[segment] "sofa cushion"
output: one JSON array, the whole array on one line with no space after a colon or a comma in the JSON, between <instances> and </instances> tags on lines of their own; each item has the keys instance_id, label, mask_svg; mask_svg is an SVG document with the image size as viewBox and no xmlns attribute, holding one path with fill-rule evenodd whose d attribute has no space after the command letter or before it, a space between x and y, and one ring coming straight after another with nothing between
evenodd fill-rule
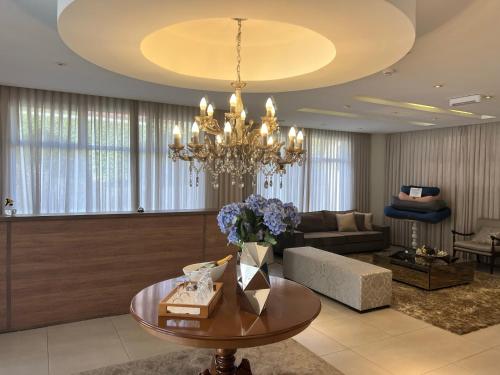
<instances>
[{"instance_id":1,"label":"sofa cushion","mask_svg":"<svg viewBox=\"0 0 500 375\"><path fill-rule=\"evenodd\" d=\"M336 214L345 214L347 213L354 212L353 210L341 211L332 211L324 210L323 213L324 213L324 217L325 225L328 231L338 231L338 226L337 221Z\"/></svg>"},{"instance_id":2,"label":"sofa cushion","mask_svg":"<svg viewBox=\"0 0 500 375\"><path fill-rule=\"evenodd\" d=\"M383 241L384 237L382 232L376 231L359 231L357 232L342 232L346 239L346 242L349 243L370 242L373 241Z\"/></svg>"},{"instance_id":3,"label":"sofa cushion","mask_svg":"<svg viewBox=\"0 0 500 375\"><path fill-rule=\"evenodd\" d=\"M338 227L339 232L357 232L358 228L356 224L355 215L353 212L349 212L351 213L341 214L336 214L337 221Z\"/></svg>"},{"instance_id":4,"label":"sofa cushion","mask_svg":"<svg viewBox=\"0 0 500 375\"><path fill-rule=\"evenodd\" d=\"M441 210L447 207L446 201L441 200L437 200L426 202L406 200L402 200L395 196L393 196L391 202L391 206L396 209L403 210L419 212L436 212Z\"/></svg>"},{"instance_id":5,"label":"sofa cushion","mask_svg":"<svg viewBox=\"0 0 500 375\"><path fill-rule=\"evenodd\" d=\"M457 241L454 243L454 247L458 250L463 249L469 252L486 255L491 254L491 243L490 245L479 243L472 241ZM500 251L500 249L497 248L497 251Z\"/></svg>"},{"instance_id":6,"label":"sofa cushion","mask_svg":"<svg viewBox=\"0 0 500 375\"><path fill-rule=\"evenodd\" d=\"M322 211L318 211L314 212L301 213L301 222L297 228L300 231L305 233L314 232L322 232L328 230L325 226L324 220L324 216Z\"/></svg>"},{"instance_id":7,"label":"sofa cushion","mask_svg":"<svg viewBox=\"0 0 500 375\"><path fill-rule=\"evenodd\" d=\"M499 236L500 228L496 227L483 226L479 231L479 232L474 235L471 240L472 241L476 243L490 245L491 247L491 241L492 243L491 237L492 235L496 237L498 237ZM499 242L497 241L494 243L496 244Z\"/></svg>"},{"instance_id":8,"label":"sofa cushion","mask_svg":"<svg viewBox=\"0 0 500 375\"><path fill-rule=\"evenodd\" d=\"M373 229L373 214L371 213L367 213L355 212L355 215L356 225L359 231L372 231Z\"/></svg>"}]
</instances>

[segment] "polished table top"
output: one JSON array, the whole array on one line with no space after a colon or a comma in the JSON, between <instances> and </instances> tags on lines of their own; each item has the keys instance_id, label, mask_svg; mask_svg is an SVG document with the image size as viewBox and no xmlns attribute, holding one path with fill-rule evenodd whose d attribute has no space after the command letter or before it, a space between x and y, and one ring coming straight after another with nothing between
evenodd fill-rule
<instances>
[{"instance_id":1,"label":"polished table top","mask_svg":"<svg viewBox=\"0 0 500 375\"><path fill-rule=\"evenodd\" d=\"M158 317L158 303L163 298L182 280L181 278L166 280L150 286L142 290L133 298L130 309L133 317L147 330L154 335L182 344L196 347L215 348L239 348L263 345L283 340L297 334L306 328L314 320L321 310L321 303L318 297L309 289L294 282L276 277L271 277L271 291L266 308L260 316L241 310L236 286L235 263L233 260L228 266L226 272L221 280L224 284L222 298L217 307L208 319L185 319L162 317Z\"/></svg>"}]
</instances>

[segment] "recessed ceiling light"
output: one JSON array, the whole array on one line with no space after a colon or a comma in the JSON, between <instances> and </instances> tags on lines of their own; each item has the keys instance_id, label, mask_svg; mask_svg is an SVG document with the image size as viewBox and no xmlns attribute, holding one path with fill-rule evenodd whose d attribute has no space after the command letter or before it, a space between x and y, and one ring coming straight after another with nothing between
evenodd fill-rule
<instances>
[{"instance_id":1,"label":"recessed ceiling light","mask_svg":"<svg viewBox=\"0 0 500 375\"><path fill-rule=\"evenodd\" d=\"M392 76L395 72L396 74L396 70L391 68L383 70L382 74L385 76Z\"/></svg>"},{"instance_id":2,"label":"recessed ceiling light","mask_svg":"<svg viewBox=\"0 0 500 375\"><path fill-rule=\"evenodd\" d=\"M445 85L441 84L436 84L435 83L434 88L441 88Z\"/></svg>"},{"instance_id":3,"label":"recessed ceiling light","mask_svg":"<svg viewBox=\"0 0 500 375\"><path fill-rule=\"evenodd\" d=\"M492 119L496 118L496 116L490 115L481 115L481 119L484 120L488 119Z\"/></svg>"},{"instance_id":4,"label":"recessed ceiling light","mask_svg":"<svg viewBox=\"0 0 500 375\"><path fill-rule=\"evenodd\" d=\"M483 98L487 100L493 99L493 96L491 95L485 95Z\"/></svg>"},{"instance_id":5,"label":"recessed ceiling light","mask_svg":"<svg viewBox=\"0 0 500 375\"><path fill-rule=\"evenodd\" d=\"M351 107L352 106L347 104L345 105L344 106L345 109L350 109Z\"/></svg>"},{"instance_id":6,"label":"recessed ceiling light","mask_svg":"<svg viewBox=\"0 0 500 375\"><path fill-rule=\"evenodd\" d=\"M393 115L397 115L400 113L396 111L395 111L391 113L395 114Z\"/></svg>"},{"instance_id":7,"label":"recessed ceiling light","mask_svg":"<svg viewBox=\"0 0 500 375\"><path fill-rule=\"evenodd\" d=\"M63 62L56 62L56 65L60 67L64 67L67 66L67 63Z\"/></svg>"},{"instance_id":8,"label":"recessed ceiling light","mask_svg":"<svg viewBox=\"0 0 500 375\"><path fill-rule=\"evenodd\" d=\"M437 124L433 123L417 121L410 121L411 124L421 126L434 126Z\"/></svg>"}]
</instances>

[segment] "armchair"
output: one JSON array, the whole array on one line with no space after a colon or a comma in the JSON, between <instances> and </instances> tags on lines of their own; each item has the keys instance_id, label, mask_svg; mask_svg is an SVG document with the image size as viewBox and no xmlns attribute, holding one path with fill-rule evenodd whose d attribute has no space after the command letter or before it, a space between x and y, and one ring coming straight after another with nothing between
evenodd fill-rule
<instances>
[{"instance_id":1,"label":"armchair","mask_svg":"<svg viewBox=\"0 0 500 375\"><path fill-rule=\"evenodd\" d=\"M484 256L490 258L490 273L493 274L494 270L496 257L500 256L500 220L486 219L478 219L476 231L469 233L465 233L454 230L451 231L453 236L453 256L458 252L475 254L479 260L479 256ZM465 237L462 240L457 240L457 236Z\"/></svg>"}]
</instances>

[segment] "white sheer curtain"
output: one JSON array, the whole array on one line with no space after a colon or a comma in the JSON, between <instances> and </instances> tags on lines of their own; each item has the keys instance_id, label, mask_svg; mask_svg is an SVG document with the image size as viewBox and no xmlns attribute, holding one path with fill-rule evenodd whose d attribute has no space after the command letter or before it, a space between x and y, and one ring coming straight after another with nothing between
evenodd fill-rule
<instances>
[{"instance_id":1,"label":"white sheer curtain","mask_svg":"<svg viewBox=\"0 0 500 375\"><path fill-rule=\"evenodd\" d=\"M190 175L189 163L182 161L174 162L168 158L168 145L173 143L172 133L174 125L179 125L182 133L182 144L187 145L191 132L191 128L194 116L198 114L198 108L182 106L154 103L141 103L139 105L139 133L139 203L147 210L178 209L193 209L205 207L205 174L203 170L199 175L198 186L196 186L196 176L194 172Z\"/></svg>"},{"instance_id":2,"label":"white sheer curtain","mask_svg":"<svg viewBox=\"0 0 500 375\"><path fill-rule=\"evenodd\" d=\"M331 210L366 209L367 202L364 197L368 191L368 154L366 147L369 147L370 135L333 131L310 129L304 131L307 156L304 167L287 167L286 173L283 177L283 188L279 187L279 178L274 177L272 187L264 188L264 175L258 175L257 192L269 198L276 197L284 201L291 201L302 211ZM285 142L288 129L282 128L280 139Z\"/></svg>"},{"instance_id":3,"label":"white sheer curtain","mask_svg":"<svg viewBox=\"0 0 500 375\"><path fill-rule=\"evenodd\" d=\"M38 90L4 87L1 92L3 109L7 113L2 118L4 157L4 171L3 194L14 198L19 213L32 214L131 210L132 197L131 165L130 158L130 122L129 101Z\"/></svg>"}]
</instances>

